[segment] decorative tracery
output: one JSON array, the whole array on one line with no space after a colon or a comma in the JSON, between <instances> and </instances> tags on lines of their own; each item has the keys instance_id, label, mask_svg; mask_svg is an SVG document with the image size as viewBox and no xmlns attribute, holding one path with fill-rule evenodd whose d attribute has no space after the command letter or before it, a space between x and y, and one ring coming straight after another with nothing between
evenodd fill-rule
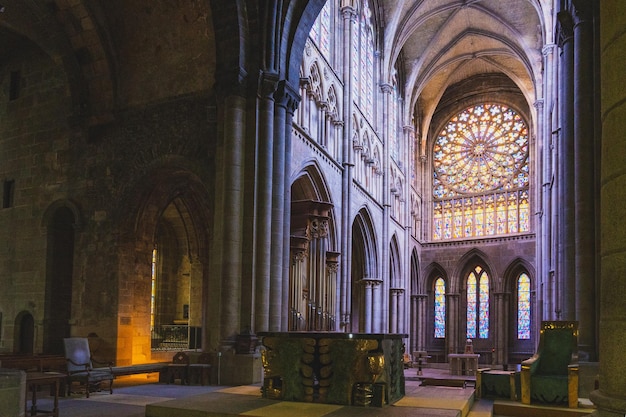
<instances>
[{"instance_id":1,"label":"decorative tracery","mask_svg":"<svg viewBox=\"0 0 626 417\"><path fill-rule=\"evenodd\" d=\"M528 129L525 122L515 110L500 104L487 103L470 107L450 119L435 141L433 149L433 239L438 240L530 232L529 177L529 154Z\"/></svg>"}]
</instances>

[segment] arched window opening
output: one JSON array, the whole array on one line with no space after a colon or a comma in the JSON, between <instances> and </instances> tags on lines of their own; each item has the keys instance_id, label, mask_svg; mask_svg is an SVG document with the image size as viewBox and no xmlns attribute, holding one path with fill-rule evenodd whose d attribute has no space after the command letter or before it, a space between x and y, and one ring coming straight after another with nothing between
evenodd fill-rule
<instances>
[{"instance_id":1,"label":"arched window opening","mask_svg":"<svg viewBox=\"0 0 626 417\"><path fill-rule=\"evenodd\" d=\"M446 328L446 317L445 282L442 277L438 277L435 281L434 288L435 286L434 297L434 338L445 338Z\"/></svg>"},{"instance_id":2,"label":"arched window opening","mask_svg":"<svg viewBox=\"0 0 626 417\"><path fill-rule=\"evenodd\" d=\"M318 16L311 29L310 36L318 48L320 52L328 62L330 60L331 44L330 34L331 32L331 9L330 5L333 2L327 1Z\"/></svg>"},{"instance_id":3,"label":"arched window opening","mask_svg":"<svg viewBox=\"0 0 626 417\"><path fill-rule=\"evenodd\" d=\"M441 131L433 146L433 240L456 239L530 232L529 179L529 158L528 129L526 123L516 111L504 105L486 103L470 107L451 118Z\"/></svg>"},{"instance_id":4,"label":"arched window opening","mask_svg":"<svg viewBox=\"0 0 626 417\"><path fill-rule=\"evenodd\" d=\"M466 335L468 339L472 339L476 338L485 339L489 337L489 280L487 272L478 265L469 274L467 280L467 328Z\"/></svg>"},{"instance_id":5,"label":"arched window opening","mask_svg":"<svg viewBox=\"0 0 626 417\"><path fill-rule=\"evenodd\" d=\"M352 40L352 65L353 87L353 96L355 101L365 116L371 119L373 112L374 78L374 30L372 22L372 13L369 5L367 1L362 1L358 21L358 28Z\"/></svg>"},{"instance_id":6,"label":"arched window opening","mask_svg":"<svg viewBox=\"0 0 626 417\"><path fill-rule=\"evenodd\" d=\"M526 273L521 273L517 281L517 338L523 340L530 339L531 319L531 294L530 285L531 287L530 279Z\"/></svg>"}]
</instances>

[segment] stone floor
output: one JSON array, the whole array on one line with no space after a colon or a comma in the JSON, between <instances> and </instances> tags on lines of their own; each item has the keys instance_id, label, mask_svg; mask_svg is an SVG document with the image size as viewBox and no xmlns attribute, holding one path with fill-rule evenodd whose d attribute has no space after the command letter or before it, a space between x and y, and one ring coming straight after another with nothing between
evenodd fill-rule
<instances>
[{"instance_id":1,"label":"stone floor","mask_svg":"<svg viewBox=\"0 0 626 417\"><path fill-rule=\"evenodd\" d=\"M423 417L492 417L494 401L489 399L474 400L473 377L467 377L467 388L439 386L422 386L415 369L407 369L405 373L406 381L406 396L394 404L381 407L357 407L277 401L261 398L259 385L233 387L168 384L160 384L156 374L138 375L116 379L112 396L106 391L91 394L89 399L76 395L59 399L59 417L206 417L220 416L275 417L377 417L381 416L396 417L418 416ZM424 369L422 378L446 379L451 377L446 369ZM40 392L38 403L40 409L50 409L52 402L51 398ZM547 412L534 415L545 416L551 415ZM529 410L524 410L528 416Z\"/></svg>"}]
</instances>

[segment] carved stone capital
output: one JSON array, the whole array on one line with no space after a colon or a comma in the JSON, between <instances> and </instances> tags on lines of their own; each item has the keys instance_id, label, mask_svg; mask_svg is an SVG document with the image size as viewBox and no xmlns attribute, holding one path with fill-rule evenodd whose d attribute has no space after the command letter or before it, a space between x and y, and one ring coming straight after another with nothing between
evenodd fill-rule
<instances>
[{"instance_id":1,"label":"carved stone capital","mask_svg":"<svg viewBox=\"0 0 626 417\"><path fill-rule=\"evenodd\" d=\"M293 114L297 108L299 104L300 100L300 96L298 92L288 83L284 80L281 80L278 84L275 92L274 93L274 97L276 104L280 106L285 108L289 113Z\"/></svg>"},{"instance_id":2,"label":"carved stone capital","mask_svg":"<svg viewBox=\"0 0 626 417\"><path fill-rule=\"evenodd\" d=\"M556 41L561 49L566 43L573 41L573 20L571 14L567 11L562 11L557 13L557 27L556 34L557 38Z\"/></svg>"},{"instance_id":3,"label":"carved stone capital","mask_svg":"<svg viewBox=\"0 0 626 417\"><path fill-rule=\"evenodd\" d=\"M258 93L260 98L273 99L278 87L279 81L278 74L269 72L261 72L259 78Z\"/></svg>"}]
</instances>

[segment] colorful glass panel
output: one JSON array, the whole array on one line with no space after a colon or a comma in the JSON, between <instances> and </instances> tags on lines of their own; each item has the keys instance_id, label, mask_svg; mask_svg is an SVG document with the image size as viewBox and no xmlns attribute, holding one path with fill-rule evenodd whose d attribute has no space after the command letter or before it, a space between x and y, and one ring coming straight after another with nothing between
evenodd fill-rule
<instances>
[{"instance_id":1,"label":"colorful glass panel","mask_svg":"<svg viewBox=\"0 0 626 417\"><path fill-rule=\"evenodd\" d=\"M442 205L439 201L438 203L435 203L434 210L434 235L435 239L441 239L442 235L442 224L443 220L442 209Z\"/></svg>"},{"instance_id":2,"label":"colorful glass panel","mask_svg":"<svg viewBox=\"0 0 626 417\"><path fill-rule=\"evenodd\" d=\"M446 311L445 288L445 281L440 277L435 280L434 312L435 316L434 331L435 335L433 336L436 338L445 338L445 323Z\"/></svg>"},{"instance_id":3,"label":"colorful glass panel","mask_svg":"<svg viewBox=\"0 0 626 417\"><path fill-rule=\"evenodd\" d=\"M449 120L436 139L433 146L433 193L434 201L449 201L453 208L458 200L462 202L469 198L482 198L484 203L472 205L473 215L464 210L460 214L455 211L448 225L444 221L442 233L433 239L443 239L498 235L530 231L528 216L529 153L528 128L519 114L507 106L489 103L469 107ZM526 193L526 200L518 199L519 191ZM458 233L459 221L462 225L462 232ZM522 213L522 201L527 205ZM453 230L447 231L448 226Z\"/></svg>"},{"instance_id":4,"label":"colorful glass panel","mask_svg":"<svg viewBox=\"0 0 626 417\"><path fill-rule=\"evenodd\" d=\"M476 329L477 307L476 291L477 283L475 273L471 272L467 280L467 329L466 334L467 338L476 338Z\"/></svg>"},{"instance_id":5,"label":"colorful glass panel","mask_svg":"<svg viewBox=\"0 0 626 417\"><path fill-rule=\"evenodd\" d=\"M518 339L530 339L531 311L531 298L530 279L526 273L521 273L518 279L517 291L518 295L518 302L517 331Z\"/></svg>"},{"instance_id":6,"label":"colorful glass panel","mask_svg":"<svg viewBox=\"0 0 626 417\"><path fill-rule=\"evenodd\" d=\"M480 278L479 285L479 338L488 338L489 330L489 282L487 274L483 272Z\"/></svg>"}]
</instances>

